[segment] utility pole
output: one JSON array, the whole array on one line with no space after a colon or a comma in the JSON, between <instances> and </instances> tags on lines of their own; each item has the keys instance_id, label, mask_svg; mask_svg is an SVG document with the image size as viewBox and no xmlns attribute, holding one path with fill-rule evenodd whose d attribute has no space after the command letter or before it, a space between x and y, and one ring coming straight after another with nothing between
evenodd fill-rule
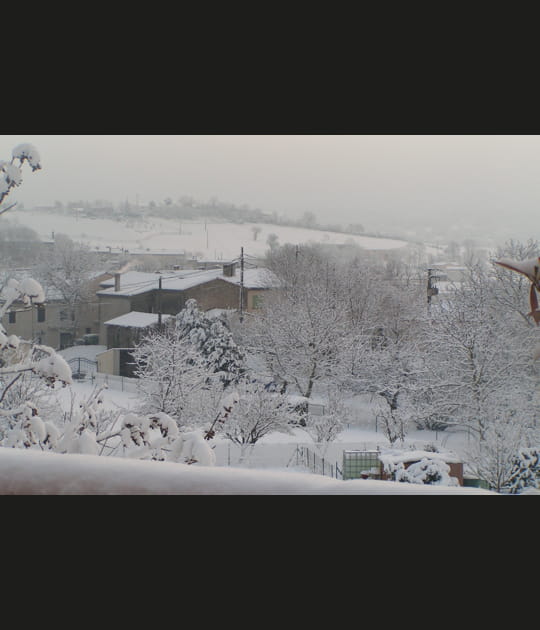
<instances>
[{"instance_id":1,"label":"utility pole","mask_svg":"<svg viewBox=\"0 0 540 630\"><path fill-rule=\"evenodd\" d=\"M427 287L427 297L428 311L430 310L431 302L433 296L438 294L439 292L438 288L433 285L433 281L438 279L439 277L432 274L434 269L428 267L427 274L428 272Z\"/></svg>"},{"instance_id":2,"label":"utility pole","mask_svg":"<svg viewBox=\"0 0 540 630\"><path fill-rule=\"evenodd\" d=\"M240 294L239 298L240 304L240 317L239 317L241 324L243 321L244 299L244 250L241 246L240 267Z\"/></svg>"},{"instance_id":3,"label":"utility pole","mask_svg":"<svg viewBox=\"0 0 540 630\"><path fill-rule=\"evenodd\" d=\"M162 325L162 277L160 274L158 284L158 330L161 331Z\"/></svg>"}]
</instances>

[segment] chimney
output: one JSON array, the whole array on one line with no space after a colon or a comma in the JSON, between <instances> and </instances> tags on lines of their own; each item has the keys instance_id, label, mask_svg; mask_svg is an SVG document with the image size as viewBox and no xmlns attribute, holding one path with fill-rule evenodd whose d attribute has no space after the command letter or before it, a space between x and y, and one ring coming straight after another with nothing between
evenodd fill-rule
<instances>
[{"instance_id":1,"label":"chimney","mask_svg":"<svg viewBox=\"0 0 540 630\"><path fill-rule=\"evenodd\" d=\"M233 262L231 263L227 263L223 264L223 275L227 277L233 277L235 274L236 268L236 264L237 263Z\"/></svg>"},{"instance_id":2,"label":"chimney","mask_svg":"<svg viewBox=\"0 0 540 630\"><path fill-rule=\"evenodd\" d=\"M114 288L115 292L121 291L120 290L120 280L121 274L119 273L115 273L114 276Z\"/></svg>"}]
</instances>

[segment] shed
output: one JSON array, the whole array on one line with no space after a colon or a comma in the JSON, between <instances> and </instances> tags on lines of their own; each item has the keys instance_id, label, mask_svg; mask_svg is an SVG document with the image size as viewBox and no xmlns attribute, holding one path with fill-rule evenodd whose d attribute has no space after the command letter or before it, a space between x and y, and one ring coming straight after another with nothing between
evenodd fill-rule
<instances>
[{"instance_id":1,"label":"shed","mask_svg":"<svg viewBox=\"0 0 540 630\"><path fill-rule=\"evenodd\" d=\"M409 450L387 449L385 450L347 450L343 452L343 479L356 479L363 478L387 480L391 478L391 471L394 465L402 464L406 470L412 464L420 462L424 459L438 459L444 461L449 467L449 476L456 478L460 486L464 486L463 473L463 464L454 453L443 453L421 450Z\"/></svg>"},{"instance_id":2,"label":"shed","mask_svg":"<svg viewBox=\"0 0 540 630\"><path fill-rule=\"evenodd\" d=\"M132 311L104 322L107 330L107 348L132 348L148 331L148 330L157 326L159 322L159 314L155 313L151 313ZM172 315L164 314L161 317L163 323L172 317Z\"/></svg>"}]
</instances>

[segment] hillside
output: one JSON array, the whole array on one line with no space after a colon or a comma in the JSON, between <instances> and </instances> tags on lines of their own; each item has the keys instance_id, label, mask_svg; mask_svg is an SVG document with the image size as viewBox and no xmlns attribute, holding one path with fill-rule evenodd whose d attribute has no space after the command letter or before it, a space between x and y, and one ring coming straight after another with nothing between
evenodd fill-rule
<instances>
[{"instance_id":1,"label":"hillside","mask_svg":"<svg viewBox=\"0 0 540 630\"><path fill-rule=\"evenodd\" d=\"M54 234L65 234L74 240L101 249L112 248L133 251L183 251L188 254L203 258L229 259L238 256L242 246L249 255L262 256L268 248L268 238L273 233L277 238L277 244L282 245L286 243L298 244L311 242L333 244L354 243L367 250L394 250L403 248L410 244L406 241L388 238L380 238L272 224L252 223L227 223L214 220L180 221L149 216L143 219L124 218L120 219L100 219L31 210L14 210L10 212L10 221L34 229L42 240L51 240Z\"/></svg>"}]
</instances>

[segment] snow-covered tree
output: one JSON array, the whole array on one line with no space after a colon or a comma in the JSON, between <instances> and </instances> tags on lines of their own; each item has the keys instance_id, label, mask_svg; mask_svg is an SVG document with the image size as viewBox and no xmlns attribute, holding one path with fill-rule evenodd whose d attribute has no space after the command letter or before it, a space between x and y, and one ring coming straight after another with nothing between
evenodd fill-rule
<instances>
[{"instance_id":1,"label":"snow-covered tree","mask_svg":"<svg viewBox=\"0 0 540 630\"><path fill-rule=\"evenodd\" d=\"M518 494L530 488L540 489L540 448L536 447L520 448L517 455L514 457L513 466L507 484L512 494Z\"/></svg>"},{"instance_id":2,"label":"snow-covered tree","mask_svg":"<svg viewBox=\"0 0 540 630\"><path fill-rule=\"evenodd\" d=\"M178 336L174 327L166 327L163 331L153 330L134 348L133 355L136 366L135 372L139 379L139 391L142 401L140 412L144 414L163 412L175 418L179 426L190 425L195 422L190 413L193 397L200 399L199 393L210 386L211 381L209 372L202 356L188 338Z\"/></svg>"},{"instance_id":3,"label":"snow-covered tree","mask_svg":"<svg viewBox=\"0 0 540 630\"><path fill-rule=\"evenodd\" d=\"M243 352L234 341L231 333L222 320L208 317L198 306L195 300L188 300L185 307L170 324L159 330L154 330L139 342L133 353L143 401L140 411L144 413L164 412L174 418L179 427L196 426L208 431L215 431L215 419L222 417L223 402L229 394L228 389L241 378L245 371Z\"/></svg>"},{"instance_id":4,"label":"snow-covered tree","mask_svg":"<svg viewBox=\"0 0 540 630\"><path fill-rule=\"evenodd\" d=\"M523 451L524 445L528 443L530 439L534 439L534 431L523 427L521 423L514 418L499 414L490 418L486 426L481 439L474 440L467 453L467 467L474 476L488 483L490 488L498 492L503 488L511 484L514 479L517 483L516 466L516 453Z\"/></svg>"},{"instance_id":5,"label":"snow-covered tree","mask_svg":"<svg viewBox=\"0 0 540 630\"><path fill-rule=\"evenodd\" d=\"M535 396L536 368L529 351L536 331L523 325L521 318L507 313L491 300L492 287L483 273L471 267L469 278L444 299L432 305L430 325L425 328L425 380L429 385L431 413L435 414L448 426L461 427L473 432L481 441L492 418L501 415L527 426L538 412Z\"/></svg>"},{"instance_id":6,"label":"snow-covered tree","mask_svg":"<svg viewBox=\"0 0 540 630\"><path fill-rule=\"evenodd\" d=\"M426 315L416 284L408 291L401 286L394 269L392 277L385 280L379 276L377 291L366 314L361 316L357 330L356 357L346 363L347 371L342 374L344 385L358 393L368 393L376 395L377 404L376 411L377 423L391 444L399 440L404 441L409 428L419 409L418 401L425 386L425 367L423 361L424 344L423 331L426 321Z\"/></svg>"},{"instance_id":7,"label":"snow-covered tree","mask_svg":"<svg viewBox=\"0 0 540 630\"><path fill-rule=\"evenodd\" d=\"M310 435L320 452L321 456L325 455L329 445L334 441L344 428L349 420L350 412L344 403L342 394L339 389L330 386L327 390L323 413L319 415L308 413L303 429Z\"/></svg>"},{"instance_id":8,"label":"snow-covered tree","mask_svg":"<svg viewBox=\"0 0 540 630\"><path fill-rule=\"evenodd\" d=\"M82 243L76 243L66 236L61 234L56 234L54 246L40 256L36 268L33 273L36 278L46 286L56 291L61 297L69 312L68 327L74 340L78 335L80 310L94 298L91 283L92 272L96 269L95 257L90 248Z\"/></svg>"},{"instance_id":9,"label":"snow-covered tree","mask_svg":"<svg viewBox=\"0 0 540 630\"><path fill-rule=\"evenodd\" d=\"M293 388L300 396L310 397L317 382L330 378L337 368L341 350L347 343L347 320L342 301L343 294L340 290L340 275L337 266L329 261L317 248L309 246L295 248L287 245L273 250L268 257L268 266L280 281L280 288L265 299L263 307L246 322L244 334L252 351L263 357L268 371L275 380Z\"/></svg>"},{"instance_id":10,"label":"snow-covered tree","mask_svg":"<svg viewBox=\"0 0 540 630\"><path fill-rule=\"evenodd\" d=\"M269 392L262 383L248 381L244 380L236 385L237 402L232 406L229 416L223 426L223 435L241 447L240 461L244 460L248 448L253 447L261 438L272 432L292 433L292 425L297 424L299 419L286 395L275 392Z\"/></svg>"},{"instance_id":11,"label":"snow-covered tree","mask_svg":"<svg viewBox=\"0 0 540 630\"><path fill-rule=\"evenodd\" d=\"M223 319L210 317L203 311L199 307L195 299L189 299L182 310L177 314L174 324L175 328L174 335L179 340L188 340L202 357L208 369L212 373L217 374L225 387L241 378L246 369L244 363L245 359L243 351L236 343L231 332Z\"/></svg>"}]
</instances>

